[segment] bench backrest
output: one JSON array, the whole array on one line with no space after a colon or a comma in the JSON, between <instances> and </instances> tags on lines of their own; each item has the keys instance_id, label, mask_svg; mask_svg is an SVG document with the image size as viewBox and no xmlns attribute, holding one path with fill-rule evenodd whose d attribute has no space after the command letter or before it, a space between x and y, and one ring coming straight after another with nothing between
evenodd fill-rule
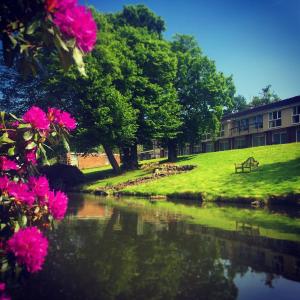
<instances>
[{"instance_id":1,"label":"bench backrest","mask_svg":"<svg viewBox=\"0 0 300 300\"><path fill-rule=\"evenodd\" d=\"M249 157L246 161L241 164L244 166L249 167L253 165L257 164L257 162L253 157Z\"/></svg>"}]
</instances>

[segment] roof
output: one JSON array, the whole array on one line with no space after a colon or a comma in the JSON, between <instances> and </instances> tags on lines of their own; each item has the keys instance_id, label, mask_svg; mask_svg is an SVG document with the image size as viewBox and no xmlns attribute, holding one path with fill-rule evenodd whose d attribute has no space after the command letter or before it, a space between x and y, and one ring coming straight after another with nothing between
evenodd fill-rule
<instances>
[{"instance_id":1,"label":"roof","mask_svg":"<svg viewBox=\"0 0 300 300\"><path fill-rule=\"evenodd\" d=\"M226 119L234 118L250 114L266 110L279 108L282 107L297 104L299 103L300 105L300 95L294 97L279 101L264 105L255 107L250 109L248 109L235 113L227 114L223 116L223 120L228 120Z\"/></svg>"}]
</instances>

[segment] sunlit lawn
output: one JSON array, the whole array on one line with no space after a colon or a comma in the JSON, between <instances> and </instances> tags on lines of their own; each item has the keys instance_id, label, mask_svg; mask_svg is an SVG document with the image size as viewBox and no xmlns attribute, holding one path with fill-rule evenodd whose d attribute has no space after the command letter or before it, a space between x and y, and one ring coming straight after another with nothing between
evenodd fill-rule
<instances>
[{"instance_id":1,"label":"sunlit lawn","mask_svg":"<svg viewBox=\"0 0 300 300\"><path fill-rule=\"evenodd\" d=\"M218 152L200 154L181 157L178 164L192 164L197 166L197 168L189 172L159 179L148 183L128 187L122 190L134 194L165 195L188 194L195 195L201 193L207 199L214 199L218 197L231 198L245 197L264 198L272 195L277 196L295 193L300 194L300 143L292 143L294 144L276 145ZM127 173L117 176L113 176L111 172L106 178L92 182L84 187L86 189L101 189L101 187L113 185L147 175L147 171L141 170L127 172ZM248 173L235 174L234 163L241 163L252 155L260 164L258 170ZM101 170L98 175L105 174Z\"/></svg>"}]
</instances>

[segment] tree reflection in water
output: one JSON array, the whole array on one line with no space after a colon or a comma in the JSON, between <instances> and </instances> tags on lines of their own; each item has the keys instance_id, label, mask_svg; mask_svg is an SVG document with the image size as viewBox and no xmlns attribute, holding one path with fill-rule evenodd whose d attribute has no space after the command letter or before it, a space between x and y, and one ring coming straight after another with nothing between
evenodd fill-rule
<instances>
[{"instance_id":1,"label":"tree reflection in water","mask_svg":"<svg viewBox=\"0 0 300 300\"><path fill-rule=\"evenodd\" d=\"M265 289L274 286L273 278L280 275L292 280L300 281L300 252L293 253L290 249L299 250L299 244L295 242L286 242L258 236L248 236L239 231L231 232L188 223L177 215L166 213L136 211L134 208L126 209L115 208L94 202L95 208L91 209L91 201L85 208L84 201L80 201L80 206L71 210L71 216L60 225L57 230L51 233L51 249L43 271L31 277L12 291L13 299L144 299L237 299L239 286L235 282L236 275L242 276L250 271L265 273ZM98 216L90 216L91 212L98 211Z\"/></svg>"}]
</instances>

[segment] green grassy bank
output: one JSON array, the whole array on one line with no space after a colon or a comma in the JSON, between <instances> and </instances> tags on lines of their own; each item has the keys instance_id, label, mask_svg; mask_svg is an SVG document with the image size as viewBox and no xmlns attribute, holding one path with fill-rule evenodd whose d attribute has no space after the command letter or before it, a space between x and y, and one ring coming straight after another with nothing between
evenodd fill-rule
<instances>
[{"instance_id":1,"label":"green grassy bank","mask_svg":"<svg viewBox=\"0 0 300 300\"><path fill-rule=\"evenodd\" d=\"M207 153L180 157L177 165L192 164L197 166L194 170L184 173L170 176L146 183L127 187L120 191L123 193L134 195L163 195L171 197L181 197L202 198L206 200L228 199L266 199L274 197L283 198L294 195L300 195L300 143L291 143L293 144L276 145L233 150L228 151ZM149 175L149 171L143 170L132 171L118 176L113 176L110 170L94 170L85 170L86 175L91 181L81 188L82 190L97 191L130 180ZM241 163L252 155L260 164L258 169L250 173L243 173L235 174L234 163Z\"/></svg>"}]
</instances>

